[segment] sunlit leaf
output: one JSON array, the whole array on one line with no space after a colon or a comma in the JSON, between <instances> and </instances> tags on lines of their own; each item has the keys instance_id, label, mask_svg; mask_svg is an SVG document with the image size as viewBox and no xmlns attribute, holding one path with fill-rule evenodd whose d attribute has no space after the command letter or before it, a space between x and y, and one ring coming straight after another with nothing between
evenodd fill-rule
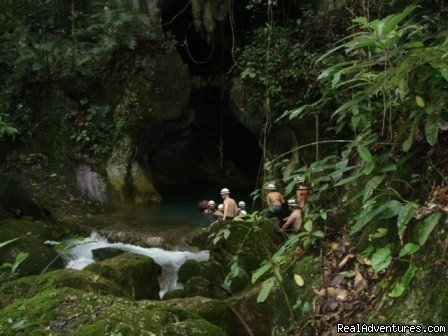
<instances>
[{"instance_id":1,"label":"sunlit leaf","mask_svg":"<svg viewBox=\"0 0 448 336\"><path fill-rule=\"evenodd\" d=\"M375 272L378 273L389 266L392 260L391 252L390 247L385 247L378 249L372 256L371 261L371 265Z\"/></svg>"},{"instance_id":2,"label":"sunlit leaf","mask_svg":"<svg viewBox=\"0 0 448 336\"><path fill-rule=\"evenodd\" d=\"M420 245L423 246L427 240L429 236L434 229L441 217L441 213L436 213L426 218L422 224L420 225L422 225L420 233L420 237L418 239Z\"/></svg>"},{"instance_id":3,"label":"sunlit leaf","mask_svg":"<svg viewBox=\"0 0 448 336\"><path fill-rule=\"evenodd\" d=\"M275 281L275 277L271 277L263 282L261 291L260 292L257 298L257 303L261 303L265 301L269 295L274 285Z\"/></svg>"},{"instance_id":4,"label":"sunlit leaf","mask_svg":"<svg viewBox=\"0 0 448 336\"><path fill-rule=\"evenodd\" d=\"M299 275L295 274L294 277L294 279L296 283L299 287L302 287L304 285L304 281L302 277Z\"/></svg>"}]
</instances>

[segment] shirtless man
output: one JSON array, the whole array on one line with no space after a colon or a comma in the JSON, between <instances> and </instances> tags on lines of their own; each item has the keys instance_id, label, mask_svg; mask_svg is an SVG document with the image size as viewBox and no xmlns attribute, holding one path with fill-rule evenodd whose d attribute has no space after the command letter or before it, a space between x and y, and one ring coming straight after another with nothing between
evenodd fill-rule
<instances>
[{"instance_id":1,"label":"shirtless man","mask_svg":"<svg viewBox=\"0 0 448 336\"><path fill-rule=\"evenodd\" d=\"M233 218L237 216L238 212L238 208L236 202L231 198L230 197L230 193L229 189L225 188L221 190L221 193L224 205L224 209L223 220L233 220Z\"/></svg>"},{"instance_id":2,"label":"shirtless man","mask_svg":"<svg viewBox=\"0 0 448 336\"><path fill-rule=\"evenodd\" d=\"M281 193L277 191L276 192L276 187L274 183L270 183L267 187L269 191L266 197L266 204L268 208L265 214L266 219L267 218L271 218L276 216L280 214L282 210L282 203L284 203L284 199Z\"/></svg>"},{"instance_id":3,"label":"shirtless man","mask_svg":"<svg viewBox=\"0 0 448 336\"><path fill-rule=\"evenodd\" d=\"M299 207L302 208L306 205L306 202L309 194L310 188L308 184L304 182L300 181L298 185L296 191L296 195Z\"/></svg>"},{"instance_id":4,"label":"shirtless man","mask_svg":"<svg viewBox=\"0 0 448 336\"><path fill-rule=\"evenodd\" d=\"M284 219L285 223L280 230L280 232L285 232L289 230L296 232L300 230L302 223L302 213L301 209L298 204L298 203L295 199L292 199L288 200L288 205L291 211L291 213L289 217Z\"/></svg>"}]
</instances>

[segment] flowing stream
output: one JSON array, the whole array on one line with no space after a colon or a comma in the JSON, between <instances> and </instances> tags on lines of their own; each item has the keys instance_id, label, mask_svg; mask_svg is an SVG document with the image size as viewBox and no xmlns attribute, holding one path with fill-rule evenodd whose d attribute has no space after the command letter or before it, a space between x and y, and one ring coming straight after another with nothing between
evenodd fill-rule
<instances>
[{"instance_id":1,"label":"flowing stream","mask_svg":"<svg viewBox=\"0 0 448 336\"><path fill-rule=\"evenodd\" d=\"M177 282L177 273L180 267L186 260L193 259L201 262L209 260L209 251L201 251L196 253L185 251L169 251L159 248L146 248L134 245L121 243L109 243L106 238L102 237L98 233L94 232L89 237L79 244L71 248L67 252L68 259L67 262L67 268L77 269L79 270L94 262L92 250L100 248L109 247L120 249L124 251L140 254L150 257L162 267L162 272L159 278L160 292L160 298L168 291L175 289L182 288L182 284Z\"/></svg>"}]
</instances>

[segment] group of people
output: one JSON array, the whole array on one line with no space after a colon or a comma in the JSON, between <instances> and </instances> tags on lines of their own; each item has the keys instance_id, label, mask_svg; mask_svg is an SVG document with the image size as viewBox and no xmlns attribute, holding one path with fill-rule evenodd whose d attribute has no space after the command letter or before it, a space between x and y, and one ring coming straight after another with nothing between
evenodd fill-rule
<instances>
[{"instance_id":1,"label":"group of people","mask_svg":"<svg viewBox=\"0 0 448 336\"><path fill-rule=\"evenodd\" d=\"M204 214L208 215L212 215L214 219L231 220L238 216L243 216L247 215L246 206L245 202L241 201L237 204L235 200L230 197L230 190L227 188L223 188L220 193L224 203L218 205L216 208L216 202L212 200L208 201L204 200L199 203L199 208Z\"/></svg>"},{"instance_id":2,"label":"group of people","mask_svg":"<svg viewBox=\"0 0 448 336\"><path fill-rule=\"evenodd\" d=\"M284 233L291 232L298 232L302 226L303 210L306 204L310 189L309 185L302 181L298 181L295 197L290 199L286 203L282 194L277 189L274 182L267 185L267 192L265 200L266 208L264 215L267 218L281 218L285 217L277 231ZM213 216L213 219L232 220L237 217L247 215L246 205L244 201L237 202L230 197L230 192L228 188L223 188L220 193L223 200L223 203L216 206L216 202L212 200L199 202L199 210L205 214Z\"/></svg>"}]
</instances>

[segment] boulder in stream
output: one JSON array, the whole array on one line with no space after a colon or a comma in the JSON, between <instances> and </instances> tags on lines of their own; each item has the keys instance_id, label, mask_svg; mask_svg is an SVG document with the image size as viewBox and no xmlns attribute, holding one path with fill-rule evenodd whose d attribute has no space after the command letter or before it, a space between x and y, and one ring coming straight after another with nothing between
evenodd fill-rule
<instances>
[{"instance_id":1,"label":"boulder in stream","mask_svg":"<svg viewBox=\"0 0 448 336\"><path fill-rule=\"evenodd\" d=\"M96 261L104 261L104 260L120 256L126 252L120 249L111 247L103 247L105 248L101 248L93 249L92 251L93 259Z\"/></svg>"},{"instance_id":2,"label":"boulder in stream","mask_svg":"<svg viewBox=\"0 0 448 336\"><path fill-rule=\"evenodd\" d=\"M126 253L117 257L94 263L86 267L85 270L98 274L114 282L120 287L130 293L133 298L138 300L145 299L159 299L159 288L158 278L162 270L161 266L154 262L154 260L146 256L132 253Z\"/></svg>"}]
</instances>

